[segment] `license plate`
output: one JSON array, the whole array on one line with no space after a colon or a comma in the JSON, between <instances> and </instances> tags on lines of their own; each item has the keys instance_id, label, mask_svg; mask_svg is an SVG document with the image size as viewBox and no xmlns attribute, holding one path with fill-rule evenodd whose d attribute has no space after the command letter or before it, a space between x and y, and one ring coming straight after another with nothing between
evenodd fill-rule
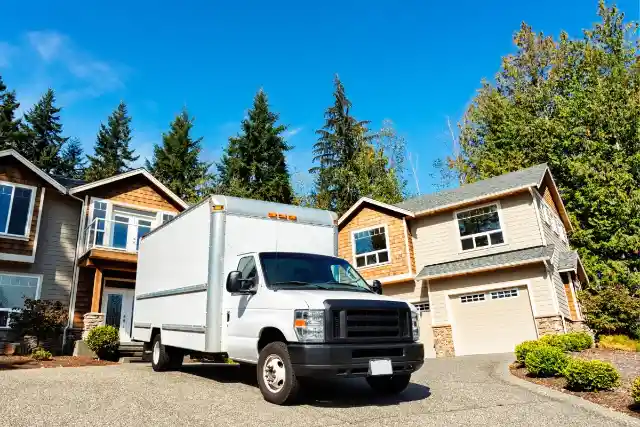
<instances>
[{"instance_id":1,"label":"license plate","mask_svg":"<svg viewBox=\"0 0 640 427\"><path fill-rule=\"evenodd\" d=\"M369 365L369 374L372 376L388 375L392 375L393 372L392 367L391 360L387 359L379 359L377 360L370 360Z\"/></svg>"}]
</instances>

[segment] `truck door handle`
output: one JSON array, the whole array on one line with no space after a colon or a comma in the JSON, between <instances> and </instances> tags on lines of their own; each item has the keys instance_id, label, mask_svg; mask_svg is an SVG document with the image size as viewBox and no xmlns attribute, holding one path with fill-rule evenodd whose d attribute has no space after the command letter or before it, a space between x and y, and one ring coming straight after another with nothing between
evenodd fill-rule
<instances>
[{"instance_id":1,"label":"truck door handle","mask_svg":"<svg viewBox=\"0 0 640 427\"><path fill-rule=\"evenodd\" d=\"M230 311L227 311L227 324L230 320Z\"/></svg>"}]
</instances>

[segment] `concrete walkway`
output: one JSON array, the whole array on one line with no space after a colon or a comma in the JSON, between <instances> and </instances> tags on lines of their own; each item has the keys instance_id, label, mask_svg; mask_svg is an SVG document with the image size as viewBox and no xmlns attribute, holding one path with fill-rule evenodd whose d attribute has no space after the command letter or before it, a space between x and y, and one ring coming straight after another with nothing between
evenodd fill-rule
<instances>
[{"instance_id":1,"label":"concrete walkway","mask_svg":"<svg viewBox=\"0 0 640 427\"><path fill-rule=\"evenodd\" d=\"M104 367L66 368L0 371L0 420L8 421L11 426L174 426L335 426L350 425L373 426L456 426L460 425L497 426L609 426L640 425L635 419L603 409L574 397L552 392L508 376L505 365L514 358L510 355L493 355L431 360L414 376L413 383L402 395L392 398L382 398L373 394L363 380L345 380L328 383L311 383L300 404L289 407L279 407L266 403L261 396L251 372L230 367L187 366L180 372L154 373L148 365L134 364Z\"/></svg>"}]
</instances>

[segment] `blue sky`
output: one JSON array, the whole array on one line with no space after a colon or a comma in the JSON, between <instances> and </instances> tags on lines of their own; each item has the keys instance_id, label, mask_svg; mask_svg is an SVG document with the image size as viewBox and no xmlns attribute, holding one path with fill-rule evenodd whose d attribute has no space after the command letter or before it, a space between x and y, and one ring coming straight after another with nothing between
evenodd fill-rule
<instances>
[{"instance_id":1,"label":"blue sky","mask_svg":"<svg viewBox=\"0 0 640 427\"><path fill-rule=\"evenodd\" d=\"M338 72L354 105L353 112L360 119L370 120L377 129L385 118L393 121L399 134L406 138L408 150L418 167L417 179L422 193L433 191L432 161L447 154L451 147L446 118L456 124L483 78L492 78L499 68L501 57L513 51L512 37L523 19L538 31L556 35L563 29L575 37L597 20L597 0L538 0L534 2L492 1L459 1L455 2L328 0L320 2L208 1L170 2L132 1L123 6L100 0L89 1L28 1L4 3L2 9L6 16L0 29L0 73L9 87L16 90L25 110L29 108L49 86L57 92L66 135L79 137L89 153L99 125L122 99L127 102L133 119L134 147L142 157L147 157L172 119L185 105L196 119L195 135L204 137L204 157L216 161L230 136L236 133L255 92L262 87L267 91L273 109L281 114L281 121L290 126L287 139L295 147L288 157L295 182L310 185L311 148L315 140L314 130L322 126L324 109L332 102L332 77ZM617 3L630 19L638 20L638 0L622 0ZM414 177L409 176L411 191L415 191Z\"/></svg>"}]
</instances>

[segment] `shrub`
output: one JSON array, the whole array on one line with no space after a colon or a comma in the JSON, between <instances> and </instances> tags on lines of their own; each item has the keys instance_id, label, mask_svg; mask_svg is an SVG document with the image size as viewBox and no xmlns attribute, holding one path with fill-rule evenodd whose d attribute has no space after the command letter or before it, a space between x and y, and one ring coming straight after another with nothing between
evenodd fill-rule
<instances>
[{"instance_id":1,"label":"shrub","mask_svg":"<svg viewBox=\"0 0 640 427\"><path fill-rule=\"evenodd\" d=\"M637 377L632 384L631 391L631 396L636 404L640 404L640 377Z\"/></svg>"},{"instance_id":2,"label":"shrub","mask_svg":"<svg viewBox=\"0 0 640 427\"><path fill-rule=\"evenodd\" d=\"M607 287L596 293L589 291L582 291L579 295L586 321L589 327L599 334L622 334L630 336L634 333L638 333L638 320L640 317L640 298L632 296L626 287L619 285L613 285Z\"/></svg>"},{"instance_id":3,"label":"shrub","mask_svg":"<svg viewBox=\"0 0 640 427\"><path fill-rule=\"evenodd\" d=\"M35 300L26 298L22 308L10 314L10 325L13 334L20 338L29 335L36 337L38 348L42 342L59 337L63 333L64 327L67 323L67 310L59 301Z\"/></svg>"},{"instance_id":4,"label":"shrub","mask_svg":"<svg viewBox=\"0 0 640 427\"><path fill-rule=\"evenodd\" d=\"M609 363L596 360L589 361L575 358L570 360L563 373L567 379L567 388L578 391L587 391L610 390L620 385L620 375L613 365Z\"/></svg>"},{"instance_id":5,"label":"shrub","mask_svg":"<svg viewBox=\"0 0 640 427\"><path fill-rule=\"evenodd\" d=\"M87 346L101 359L105 359L110 360L116 357L119 344L119 332L117 328L109 325L104 325L102 326L98 326L90 330L86 339Z\"/></svg>"},{"instance_id":6,"label":"shrub","mask_svg":"<svg viewBox=\"0 0 640 427\"><path fill-rule=\"evenodd\" d=\"M543 344L561 349L562 351L566 351L566 345L564 335L558 334L548 335L543 336L538 340Z\"/></svg>"},{"instance_id":7,"label":"shrub","mask_svg":"<svg viewBox=\"0 0 640 427\"><path fill-rule=\"evenodd\" d=\"M593 339L591 335L585 332L571 332L561 336L564 343L565 351L571 351L576 352L585 350L589 348L593 345Z\"/></svg>"},{"instance_id":8,"label":"shrub","mask_svg":"<svg viewBox=\"0 0 640 427\"><path fill-rule=\"evenodd\" d=\"M544 377L560 375L568 364L568 356L559 348L546 345L540 345L532 350L526 355L525 362L525 367L530 374L537 377Z\"/></svg>"},{"instance_id":9,"label":"shrub","mask_svg":"<svg viewBox=\"0 0 640 427\"><path fill-rule=\"evenodd\" d=\"M516 359L518 363L523 364L525 363L525 359L528 353L534 349L544 345L544 344L537 340L532 340L530 341L525 341L520 344L518 344L515 348Z\"/></svg>"},{"instance_id":10,"label":"shrub","mask_svg":"<svg viewBox=\"0 0 640 427\"><path fill-rule=\"evenodd\" d=\"M31 357L35 360L42 361L51 360L52 358L52 353L42 348L37 348L32 352Z\"/></svg>"},{"instance_id":11,"label":"shrub","mask_svg":"<svg viewBox=\"0 0 640 427\"><path fill-rule=\"evenodd\" d=\"M622 350L627 351L638 351L638 347L640 344L640 342L632 339L627 336L623 335L604 335L599 337L599 348Z\"/></svg>"}]
</instances>

